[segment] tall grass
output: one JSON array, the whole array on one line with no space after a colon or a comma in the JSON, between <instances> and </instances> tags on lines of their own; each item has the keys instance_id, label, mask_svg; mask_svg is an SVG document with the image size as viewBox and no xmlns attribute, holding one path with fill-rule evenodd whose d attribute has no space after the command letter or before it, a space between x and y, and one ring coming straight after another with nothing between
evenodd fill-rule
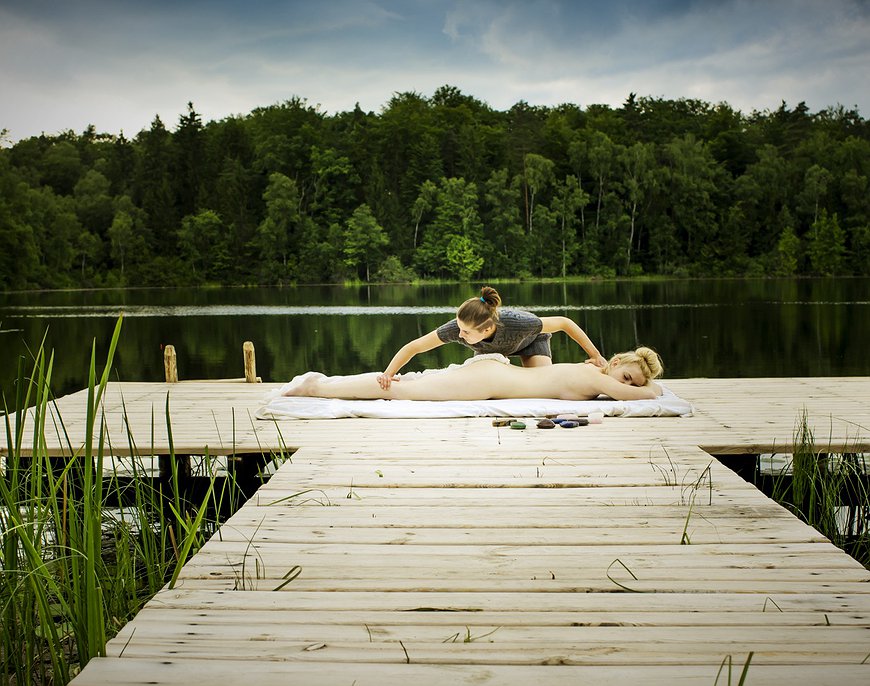
<instances>
[{"instance_id":1,"label":"tall grass","mask_svg":"<svg viewBox=\"0 0 870 686\"><path fill-rule=\"evenodd\" d=\"M91 351L86 413L87 436L83 446L74 446L52 405L50 388L53 359L41 345L34 357L32 373L27 375L21 362L12 406L3 398L7 454L0 492L0 686L22 686L26 684L66 684L91 658L105 654L106 643L167 581L173 585L183 564L214 532L224 499L239 502L238 487L231 478L218 480L210 456L203 457L209 480L204 496L195 503L175 478L166 483L147 478L144 462L130 432L124 452L131 455L132 478L121 478L116 469L112 446L101 407L121 329L121 319L115 327L102 373L98 375L94 345ZM46 435L58 435L69 457L50 456ZM30 434L32 449L26 449L25 435ZM176 465L174 450L170 449L170 463ZM109 494L120 504L111 508Z\"/></svg>"},{"instance_id":2,"label":"tall grass","mask_svg":"<svg viewBox=\"0 0 870 686\"><path fill-rule=\"evenodd\" d=\"M790 479L785 466L772 481L771 496L852 556L866 567L870 568L870 493L867 457L859 452L832 453L818 448L805 411L799 418L795 432Z\"/></svg>"}]
</instances>

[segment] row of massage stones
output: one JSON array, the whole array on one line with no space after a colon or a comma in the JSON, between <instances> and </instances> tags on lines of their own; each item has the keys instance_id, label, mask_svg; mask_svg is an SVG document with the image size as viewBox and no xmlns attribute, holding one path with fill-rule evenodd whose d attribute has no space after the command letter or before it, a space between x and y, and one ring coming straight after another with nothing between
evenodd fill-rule
<instances>
[{"instance_id":1,"label":"row of massage stones","mask_svg":"<svg viewBox=\"0 0 870 686\"><path fill-rule=\"evenodd\" d=\"M581 416L570 414L562 414L552 417L545 417L537 422L537 428L542 429L550 429L554 428L558 425L566 429L595 424L602 423L603 419L603 413L599 412L592 412L585 416ZM517 419L507 418L501 418L492 420L492 425L496 427L503 427L508 426L512 429L519 430L524 430L526 427L526 423Z\"/></svg>"}]
</instances>

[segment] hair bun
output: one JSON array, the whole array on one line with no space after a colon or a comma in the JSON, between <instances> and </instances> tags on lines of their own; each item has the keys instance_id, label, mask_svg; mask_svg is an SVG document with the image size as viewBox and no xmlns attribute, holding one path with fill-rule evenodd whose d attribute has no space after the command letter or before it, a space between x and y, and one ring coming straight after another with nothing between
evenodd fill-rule
<instances>
[{"instance_id":1,"label":"hair bun","mask_svg":"<svg viewBox=\"0 0 870 686\"><path fill-rule=\"evenodd\" d=\"M481 287L480 296L480 300L492 308L496 308L500 306L502 301L500 296L496 289L488 286Z\"/></svg>"},{"instance_id":2,"label":"hair bun","mask_svg":"<svg viewBox=\"0 0 870 686\"><path fill-rule=\"evenodd\" d=\"M643 360L650 370L650 379L658 378L663 372L663 364L661 358L657 352L648 347L643 346L636 349L636 354Z\"/></svg>"}]
</instances>

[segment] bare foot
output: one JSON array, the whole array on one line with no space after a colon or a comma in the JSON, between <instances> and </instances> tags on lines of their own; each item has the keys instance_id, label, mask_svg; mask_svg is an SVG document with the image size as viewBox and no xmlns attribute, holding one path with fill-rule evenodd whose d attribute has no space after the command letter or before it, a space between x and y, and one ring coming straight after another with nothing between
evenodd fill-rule
<instances>
[{"instance_id":1,"label":"bare foot","mask_svg":"<svg viewBox=\"0 0 870 686\"><path fill-rule=\"evenodd\" d=\"M295 377L282 389L281 396L302 396L304 397L313 395L319 381L326 378L324 374L312 371Z\"/></svg>"}]
</instances>

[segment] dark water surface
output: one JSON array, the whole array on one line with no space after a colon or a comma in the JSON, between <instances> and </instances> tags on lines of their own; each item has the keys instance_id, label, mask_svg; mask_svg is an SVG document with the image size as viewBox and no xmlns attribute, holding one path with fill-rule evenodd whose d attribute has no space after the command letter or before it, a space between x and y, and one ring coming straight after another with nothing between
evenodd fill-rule
<instances>
[{"instance_id":1,"label":"dark water surface","mask_svg":"<svg viewBox=\"0 0 870 686\"><path fill-rule=\"evenodd\" d=\"M125 314L113 379L159 381L163 378L162 344L175 345L180 379L242 377L243 371L242 343L249 339L255 344L258 374L266 381L282 381L309 369L340 374L383 369L401 345L449 320L463 299L476 295L476 286L454 285L433 286L305 286L278 288L112 290L0 294L0 384L8 398L20 359L29 369L31 355L44 335L55 356L53 390L59 395L85 387L91 346L96 340L97 361L103 360L117 317ZM646 344L661 353L668 377L870 376L870 279L860 279L694 280L568 284L505 283L497 286L507 306L530 310L542 316L563 315L578 321L605 355ZM406 371L463 361L471 352L458 345L447 345L414 359ZM554 360L570 362L586 359L582 350L562 333L553 336Z\"/></svg>"}]
</instances>

